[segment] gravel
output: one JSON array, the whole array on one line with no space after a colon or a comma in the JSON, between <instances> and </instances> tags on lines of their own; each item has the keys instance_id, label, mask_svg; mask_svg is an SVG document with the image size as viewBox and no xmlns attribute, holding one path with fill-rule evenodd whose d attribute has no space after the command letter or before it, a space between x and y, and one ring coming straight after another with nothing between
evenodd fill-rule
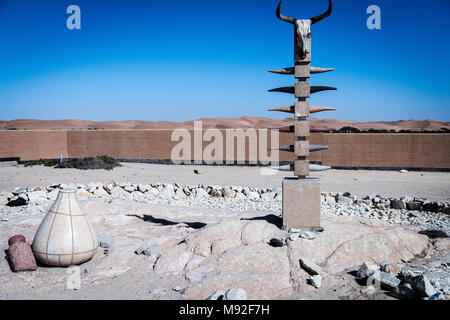
<instances>
[{"instance_id":1,"label":"gravel","mask_svg":"<svg viewBox=\"0 0 450 320\"><path fill-rule=\"evenodd\" d=\"M211 208L229 211L244 211L255 210L272 212L279 215L282 210L282 189L277 187L273 188L253 188L245 186L224 186L188 185L155 183L147 184L134 184L130 182L123 182L112 181L103 183L97 182L86 185L78 184L53 184L45 187L41 186L30 188L16 187L13 191L8 190L0 193L0 219L6 223L9 215L24 214L31 214L39 212L44 212L46 208L55 198L59 189L72 188L78 189L78 195L82 197L110 199L118 199L141 202L152 204L199 208ZM388 198L377 195L370 195L360 198L347 192L333 193L327 193L323 192L321 196L321 210L323 215L352 216L364 218L383 220L389 223L404 225L415 225L432 230L438 230L448 234L450 230L450 204L446 202L433 202L423 198L416 198L405 196L398 198ZM304 234L300 236L307 238L314 234Z\"/></svg>"}]
</instances>

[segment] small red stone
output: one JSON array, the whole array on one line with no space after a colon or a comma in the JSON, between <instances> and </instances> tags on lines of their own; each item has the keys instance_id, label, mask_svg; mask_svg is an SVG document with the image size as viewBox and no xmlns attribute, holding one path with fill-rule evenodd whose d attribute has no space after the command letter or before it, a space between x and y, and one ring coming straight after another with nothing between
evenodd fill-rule
<instances>
[{"instance_id":1,"label":"small red stone","mask_svg":"<svg viewBox=\"0 0 450 320\"><path fill-rule=\"evenodd\" d=\"M32 251L31 247L28 243L19 241L14 243L9 247L7 256L7 260L9 261L11 269L15 272L20 271L33 271L37 269L36 261Z\"/></svg>"},{"instance_id":2,"label":"small red stone","mask_svg":"<svg viewBox=\"0 0 450 320\"><path fill-rule=\"evenodd\" d=\"M10 247L13 243L18 242L26 242L26 238L22 235L15 235L10 238L9 237L8 244Z\"/></svg>"}]
</instances>

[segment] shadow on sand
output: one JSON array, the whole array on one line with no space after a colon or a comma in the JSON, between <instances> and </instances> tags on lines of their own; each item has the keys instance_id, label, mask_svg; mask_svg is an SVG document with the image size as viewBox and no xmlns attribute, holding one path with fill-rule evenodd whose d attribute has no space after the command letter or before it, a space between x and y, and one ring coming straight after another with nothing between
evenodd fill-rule
<instances>
[{"instance_id":1,"label":"shadow on sand","mask_svg":"<svg viewBox=\"0 0 450 320\"><path fill-rule=\"evenodd\" d=\"M127 216L133 216L138 218L146 222L149 222L165 226L170 225L185 224L190 228L196 229L200 229L206 226L207 225L206 223L198 222L177 222L159 218L154 217L151 215L144 214L143 217L139 216L135 214L127 214Z\"/></svg>"},{"instance_id":2,"label":"shadow on sand","mask_svg":"<svg viewBox=\"0 0 450 320\"><path fill-rule=\"evenodd\" d=\"M269 215L262 216L250 218L241 218L241 220L247 220L251 221L256 220L264 220L272 224L281 229L282 227L282 218L273 214L269 214Z\"/></svg>"}]
</instances>

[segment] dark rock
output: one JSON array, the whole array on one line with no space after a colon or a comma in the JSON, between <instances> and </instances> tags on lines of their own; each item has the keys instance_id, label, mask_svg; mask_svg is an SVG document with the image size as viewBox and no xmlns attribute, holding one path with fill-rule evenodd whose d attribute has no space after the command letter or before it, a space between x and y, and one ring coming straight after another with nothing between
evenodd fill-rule
<instances>
[{"instance_id":1,"label":"dark rock","mask_svg":"<svg viewBox=\"0 0 450 320\"><path fill-rule=\"evenodd\" d=\"M374 285L378 282L380 284L382 289L391 290L395 288L400 284L400 280L396 277L393 275L389 273L380 271L376 271L368 280L368 284L366 285Z\"/></svg>"},{"instance_id":2,"label":"dark rock","mask_svg":"<svg viewBox=\"0 0 450 320\"><path fill-rule=\"evenodd\" d=\"M437 212L439 208L439 204L436 202L425 202L423 205L423 211L432 212Z\"/></svg>"},{"instance_id":3,"label":"dark rock","mask_svg":"<svg viewBox=\"0 0 450 320\"><path fill-rule=\"evenodd\" d=\"M447 300L444 294L440 293L437 293L429 297L425 298L425 300Z\"/></svg>"},{"instance_id":4,"label":"dark rock","mask_svg":"<svg viewBox=\"0 0 450 320\"><path fill-rule=\"evenodd\" d=\"M26 242L26 238L22 235L15 235L10 238L9 237L8 244L10 247L13 243L20 242Z\"/></svg>"},{"instance_id":5,"label":"dark rock","mask_svg":"<svg viewBox=\"0 0 450 320\"><path fill-rule=\"evenodd\" d=\"M413 201L406 203L406 205L407 209L413 211L422 211L423 203L419 201Z\"/></svg>"},{"instance_id":6,"label":"dark rock","mask_svg":"<svg viewBox=\"0 0 450 320\"><path fill-rule=\"evenodd\" d=\"M281 240L276 238L272 238L269 243L271 246L276 247L280 247L284 246L285 243Z\"/></svg>"},{"instance_id":7,"label":"dark rock","mask_svg":"<svg viewBox=\"0 0 450 320\"><path fill-rule=\"evenodd\" d=\"M378 267L372 264L369 264L363 263L357 271L356 274L356 278L360 280L367 278L374 274L378 269Z\"/></svg>"},{"instance_id":8,"label":"dark rock","mask_svg":"<svg viewBox=\"0 0 450 320\"><path fill-rule=\"evenodd\" d=\"M32 252L31 247L27 242L16 241L11 245L7 251L7 259L9 263L11 268L13 272L24 271L33 271L37 269L35 258Z\"/></svg>"},{"instance_id":9,"label":"dark rock","mask_svg":"<svg viewBox=\"0 0 450 320\"><path fill-rule=\"evenodd\" d=\"M417 295L415 291L409 283L404 283L406 284L400 284L398 287L394 288L392 292L397 298L402 299L413 299L417 298Z\"/></svg>"},{"instance_id":10,"label":"dark rock","mask_svg":"<svg viewBox=\"0 0 450 320\"><path fill-rule=\"evenodd\" d=\"M410 283L413 277L417 276L416 275L414 272L407 270L403 271L400 271L397 276L398 279L401 280L402 283Z\"/></svg>"},{"instance_id":11,"label":"dark rock","mask_svg":"<svg viewBox=\"0 0 450 320\"><path fill-rule=\"evenodd\" d=\"M413 277L409 282L411 285L416 291L420 298L429 297L434 295L437 293L435 289L428 279L425 275L420 275Z\"/></svg>"},{"instance_id":12,"label":"dark rock","mask_svg":"<svg viewBox=\"0 0 450 320\"><path fill-rule=\"evenodd\" d=\"M19 197L15 197L9 201L6 205L7 206L11 207L22 206L27 205L28 201L24 197L18 196Z\"/></svg>"},{"instance_id":13,"label":"dark rock","mask_svg":"<svg viewBox=\"0 0 450 320\"><path fill-rule=\"evenodd\" d=\"M390 204L393 209L397 209L401 210L402 209L406 209L406 202L404 200L396 198L395 198L393 199L392 199Z\"/></svg>"}]
</instances>

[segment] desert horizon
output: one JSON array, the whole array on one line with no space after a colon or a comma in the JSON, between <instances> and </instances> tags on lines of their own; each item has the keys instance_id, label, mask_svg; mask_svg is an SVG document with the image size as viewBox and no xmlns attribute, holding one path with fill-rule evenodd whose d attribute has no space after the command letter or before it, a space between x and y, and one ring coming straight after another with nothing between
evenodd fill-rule
<instances>
[{"instance_id":1,"label":"desert horizon","mask_svg":"<svg viewBox=\"0 0 450 320\"><path fill-rule=\"evenodd\" d=\"M19 119L4 121L0 121L0 130L90 130L95 129L114 130L151 129L155 130L162 129L193 129L194 121L202 121L202 129L263 128L276 128L291 125L295 122L293 118L278 119L265 117L243 116L239 118L202 118L194 120L182 121L158 121L136 120L108 121L96 121L76 119L47 120L35 119ZM360 130L387 130L438 131L444 128L450 130L450 122L430 119L420 120L375 121L363 122L330 118L325 119L319 118L310 118L311 126L336 130L348 126L356 128Z\"/></svg>"}]
</instances>

